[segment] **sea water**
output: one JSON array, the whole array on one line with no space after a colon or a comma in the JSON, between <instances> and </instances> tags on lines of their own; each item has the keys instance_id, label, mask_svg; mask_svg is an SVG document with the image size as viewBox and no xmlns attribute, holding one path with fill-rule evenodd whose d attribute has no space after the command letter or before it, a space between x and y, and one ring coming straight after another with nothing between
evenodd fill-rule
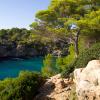
<instances>
[{"instance_id":1,"label":"sea water","mask_svg":"<svg viewBox=\"0 0 100 100\"><path fill-rule=\"evenodd\" d=\"M17 58L6 60L4 60L0 61L0 79L8 78L17 77L21 70L22 71L27 71L25 70L32 71L36 71L40 72L41 70L41 68L43 64L43 57L33 57L35 58L23 59Z\"/></svg>"}]
</instances>

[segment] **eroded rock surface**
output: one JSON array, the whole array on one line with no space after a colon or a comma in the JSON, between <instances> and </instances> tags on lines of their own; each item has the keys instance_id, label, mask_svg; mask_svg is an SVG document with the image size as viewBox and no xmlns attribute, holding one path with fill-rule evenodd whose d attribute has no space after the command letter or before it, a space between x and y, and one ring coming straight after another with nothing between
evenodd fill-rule
<instances>
[{"instance_id":1,"label":"eroded rock surface","mask_svg":"<svg viewBox=\"0 0 100 100\"><path fill-rule=\"evenodd\" d=\"M100 100L100 60L94 60L90 61L86 67L87 68L80 68L75 70L74 73L75 80L76 86L76 91L78 98L78 100Z\"/></svg>"},{"instance_id":2,"label":"eroded rock surface","mask_svg":"<svg viewBox=\"0 0 100 100\"><path fill-rule=\"evenodd\" d=\"M59 75L54 76L47 80L47 82L43 85L39 91L39 94L33 99L36 100L70 100L68 99L70 95L71 86L73 83L73 81L71 80L66 79L62 78L64 79L61 78L61 74L57 74Z\"/></svg>"}]
</instances>

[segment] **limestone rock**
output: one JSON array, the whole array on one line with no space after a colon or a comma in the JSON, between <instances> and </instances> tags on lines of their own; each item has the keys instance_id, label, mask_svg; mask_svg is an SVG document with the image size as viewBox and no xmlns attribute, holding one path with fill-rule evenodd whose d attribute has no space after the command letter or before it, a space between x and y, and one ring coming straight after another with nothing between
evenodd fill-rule
<instances>
[{"instance_id":1,"label":"limestone rock","mask_svg":"<svg viewBox=\"0 0 100 100\"><path fill-rule=\"evenodd\" d=\"M87 68L80 68L75 70L74 73L75 80L76 86L76 92L79 100L100 100L100 60L93 60L91 61L90 61L86 67Z\"/></svg>"},{"instance_id":2,"label":"limestone rock","mask_svg":"<svg viewBox=\"0 0 100 100\"><path fill-rule=\"evenodd\" d=\"M33 47L29 47L25 45L21 45L11 44L1 45L0 43L0 58L5 58L9 57L13 58L20 57L30 57L39 55L39 52L35 49Z\"/></svg>"},{"instance_id":3,"label":"limestone rock","mask_svg":"<svg viewBox=\"0 0 100 100\"><path fill-rule=\"evenodd\" d=\"M33 99L36 100L70 100L67 98L69 98L71 87L72 82L71 81L67 79L61 78L61 74L57 74L59 75L56 75L52 77L49 79L47 79L46 83L43 85L45 86L42 86L39 90L39 94Z\"/></svg>"}]
</instances>

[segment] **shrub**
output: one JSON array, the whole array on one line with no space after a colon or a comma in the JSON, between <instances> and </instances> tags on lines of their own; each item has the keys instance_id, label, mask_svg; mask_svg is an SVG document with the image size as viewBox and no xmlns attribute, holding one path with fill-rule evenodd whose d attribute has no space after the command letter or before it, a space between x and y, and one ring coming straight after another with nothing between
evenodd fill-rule
<instances>
[{"instance_id":1,"label":"shrub","mask_svg":"<svg viewBox=\"0 0 100 100\"><path fill-rule=\"evenodd\" d=\"M44 78L43 77L42 78L40 74L26 71L25 72L21 72L19 75L19 77L10 79L5 79L4 81L0 81L0 100L33 100L33 97L36 95L37 91L39 88L43 83L44 82Z\"/></svg>"},{"instance_id":2,"label":"shrub","mask_svg":"<svg viewBox=\"0 0 100 100\"><path fill-rule=\"evenodd\" d=\"M66 66L64 71L62 71L61 76L65 78L73 77L72 74L73 70L74 72L75 66L74 68L74 63L72 63Z\"/></svg>"},{"instance_id":3,"label":"shrub","mask_svg":"<svg viewBox=\"0 0 100 100\"><path fill-rule=\"evenodd\" d=\"M51 54L47 54L49 55L45 56L45 58L43 62L42 73L43 76L49 77L56 74L56 65L55 67L56 60L55 62L56 58Z\"/></svg>"},{"instance_id":4,"label":"shrub","mask_svg":"<svg viewBox=\"0 0 100 100\"><path fill-rule=\"evenodd\" d=\"M74 46L71 44L69 48L69 55L66 57L62 58L58 58L56 62L57 66L58 66L58 70L61 72L62 77L69 77L69 74L73 72L74 68L73 63L74 65L75 55ZM60 69L61 70L59 70L59 69Z\"/></svg>"},{"instance_id":5,"label":"shrub","mask_svg":"<svg viewBox=\"0 0 100 100\"><path fill-rule=\"evenodd\" d=\"M77 58L72 61L72 63L71 63L65 67L65 69L62 73L62 77L69 77L69 75L73 72L75 68L80 68L85 67L90 60L99 59L100 59L100 43L97 43L95 44L90 48L84 50L79 54Z\"/></svg>"},{"instance_id":6,"label":"shrub","mask_svg":"<svg viewBox=\"0 0 100 100\"><path fill-rule=\"evenodd\" d=\"M66 57L62 57L57 59L56 61L56 65L59 72L65 71L67 69L71 69L69 67L71 63L72 65L73 60L74 62L75 57L74 46L72 45L70 45L69 50L69 55Z\"/></svg>"},{"instance_id":7,"label":"shrub","mask_svg":"<svg viewBox=\"0 0 100 100\"><path fill-rule=\"evenodd\" d=\"M74 64L75 68L85 67L90 60L100 59L100 43L98 43L94 44L91 48L87 49L86 49L82 52L80 53Z\"/></svg>"},{"instance_id":8,"label":"shrub","mask_svg":"<svg viewBox=\"0 0 100 100\"><path fill-rule=\"evenodd\" d=\"M65 64L64 59L63 57L60 57L56 59L56 67L58 72L62 72L65 68Z\"/></svg>"}]
</instances>

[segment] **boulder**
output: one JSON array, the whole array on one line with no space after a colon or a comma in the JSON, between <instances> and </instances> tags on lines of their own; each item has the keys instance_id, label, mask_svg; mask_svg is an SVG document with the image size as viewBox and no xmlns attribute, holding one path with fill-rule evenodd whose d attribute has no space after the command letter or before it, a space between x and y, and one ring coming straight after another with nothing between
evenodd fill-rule
<instances>
[{"instance_id":1,"label":"boulder","mask_svg":"<svg viewBox=\"0 0 100 100\"><path fill-rule=\"evenodd\" d=\"M87 65L86 68L80 68L75 70L74 73L75 80L76 86L76 92L79 100L100 100L100 60L94 60L90 61Z\"/></svg>"}]
</instances>

